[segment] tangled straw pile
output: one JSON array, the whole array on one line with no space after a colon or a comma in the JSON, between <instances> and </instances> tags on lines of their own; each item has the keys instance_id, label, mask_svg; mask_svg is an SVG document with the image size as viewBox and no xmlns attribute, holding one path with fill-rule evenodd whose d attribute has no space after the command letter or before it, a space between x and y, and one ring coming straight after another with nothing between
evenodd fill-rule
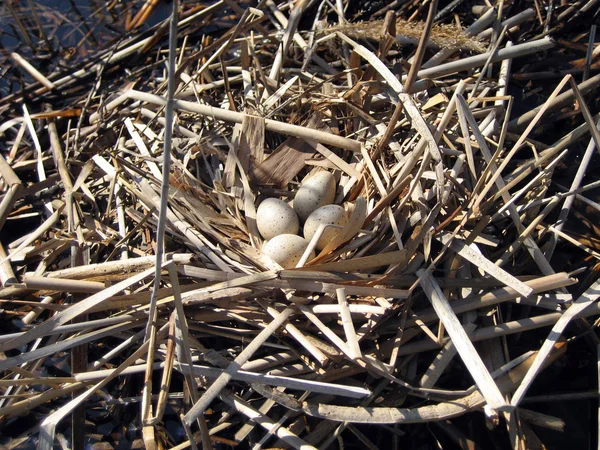
<instances>
[{"instance_id":1,"label":"tangled straw pile","mask_svg":"<svg viewBox=\"0 0 600 450\"><path fill-rule=\"evenodd\" d=\"M175 71L167 70L168 21L146 32L134 33L70 73L36 74L40 81L7 97L22 106L3 104L4 157L0 161L4 193L0 207L2 227L1 271L4 333L0 338L1 411L5 426L30 413L42 422L14 443L51 449L55 440L70 446L65 434L73 426L75 437L118 447L142 439L147 449L224 445L325 448L338 439L359 442L366 448L390 448L418 429L407 424L434 422L451 436L462 436L451 418L482 411L510 435L516 449L533 439L528 422L561 429L552 418L519 406L536 376L568 349L559 338L571 320L590 327L585 317L600 314L598 285L590 260L573 267L590 276L580 281L556 255L584 252L598 259L594 239L572 233L565 225L580 201L599 209L585 194L599 185L582 181L599 138L593 102L586 103L597 87L600 75L589 78L596 50L582 68L586 79L578 84L569 72L530 110L507 93L514 59L524 77L549 53L566 50L542 32L535 10L485 10L466 29L444 28L458 45L428 49L437 0L426 12L410 1L397 10L401 16L421 15L417 46L406 43L391 12L362 37L340 16L341 25L318 35L318 20L338 20L329 2L266 2L248 8L224 0L198 8L184 5L176 24ZM256 226L256 208L265 197L292 201L301 179L324 169L333 173L338 184L336 202L351 212L349 222L315 258L285 271L261 251L263 242ZM562 189L552 180L570 154L590 140L569 187ZM174 114L169 186L162 191L165 140L171 107ZM528 351L509 347L505 336L542 329L542 346L531 338ZM576 115L576 126L544 143L538 132ZM215 18L232 22L216 35L200 37ZM164 261L158 261L158 282L152 287L161 242L158 224L165 223ZM98 429L92 433L76 426L87 417ZM580 18L577 8L560 19L565 25ZM168 102L168 77L174 84L174 102ZM83 96L76 90L83 82L89 91ZM466 7L458 11L466 18L473 17Z\"/></svg>"}]
</instances>

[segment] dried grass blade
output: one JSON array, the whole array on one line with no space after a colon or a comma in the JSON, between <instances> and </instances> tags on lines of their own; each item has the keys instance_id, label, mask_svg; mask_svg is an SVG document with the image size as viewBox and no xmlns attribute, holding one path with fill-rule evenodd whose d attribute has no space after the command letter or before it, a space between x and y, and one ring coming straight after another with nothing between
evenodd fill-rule
<instances>
[{"instance_id":1,"label":"dried grass blade","mask_svg":"<svg viewBox=\"0 0 600 450\"><path fill-rule=\"evenodd\" d=\"M316 151L322 155L333 164L342 171L351 177L360 178L362 173L355 169L354 165L350 164L323 145L317 143L314 147Z\"/></svg>"},{"instance_id":2,"label":"dried grass blade","mask_svg":"<svg viewBox=\"0 0 600 450\"><path fill-rule=\"evenodd\" d=\"M365 146L363 146L361 153L363 157L363 160L366 165L368 172L373 180L382 198L386 197L388 193L383 183L371 158Z\"/></svg>"},{"instance_id":3,"label":"dried grass blade","mask_svg":"<svg viewBox=\"0 0 600 450\"><path fill-rule=\"evenodd\" d=\"M317 450L317 449L284 427L277 427L277 423L251 406L251 405L239 397L231 394L224 394L220 398L234 408L245 415L250 419L261 425L264 428L269 431L276 429L275 434L287 444L296 449L301 450Z\"/></svg>"},{"instance_id":4,"label":"dried grass blade","mask_svg":"<svg viewBox=\"0 0 600 450\"><path fill-rule=\"evenodd\" d=\"M23 335L10 341L0 344L0 351L4 351L22 346L36 339L43 337L59 326L62 325L106 300L115 295L119 292L143 280L154 272L154 267L118 283L73 305L30 330ZM161 264L162 269L168 262Z\"/></svg>"},{"instance_id":5,"label":"dried grass blade","mask_svg":"<svg viewBox=\"0 0 600 450\"><path fill-rule=\"evenodd\" d=\"M519 150L531 131L535 126L539 120L550 106L555 98L566 84L570 77L571 76L566 76L558 85L544 104L539 110L537 114L517 141L507 155L505 155L499 167L492 174L492 176L487 185L480 193L480 198L483 198L496 180L501 176L502 172L510 162L515 153Z\"/></svg>"},{"instance_id":6,"label":"dried grass blade","mask_svg":"<svg viewBox=\"0 0 600 450\"><path fill-rule=\"evenodd\" d=\"M396 264L400 266L404 266L408 263L407 259L408 253L405 248L402 250L361 257L357 257L343 261L318 264L300 268L290 269L296 271L303 271L305 270L327 272L354 272L359 270L385 266Z\"/></svg>"},{"instance_id":7,"label":"dried grass blade","mask_svg":"<svg viewBox=\"0 0 600 450\"><path fill-rule=\"evenodd\" d=\"M501 288L485 294L466 297L462 299L458 299L452 302L452 307L456 314L458 314L477 309L491 306L499 303L517 298L520 294L512 288ZM576 284L577 280L568 276L565 272L559 273L526 281L525 284L533 290L532 293L536 294ZM434 310L431 308L419 311L418 318L424 322L429 322L436 319L436 315ZM408 319L407 326L413 326L414 322Z\"/></svg>"},{"instance_id":8,"label":"dried grass blade","mask_svg":"<svg viewBox=\"0 0 600 450\"><path fill-rule=\"evenodd\" d=\"M305 348L308 353L312 355L321 366L325 366L329 362L329 358L309 340L306 337L296 326L288 322L285 326L285 330ZM263 301L258 300L258 303L265 308L269 315L270 315L274 318L278 317L280 313L274 308Z\"/></svg>"},{"instance_id":9,"label":"dried grass blade","mask_svg":"<svg viewBox=\"0 0 600 450\"><path fill-rule=\"evenodd\" d=\"M454 357L457 353L457 351L452 340L448 340L444 346L437 355L423 375L420 380L419 386L425 388L432 388L437 382ZM476 327L474 324L468 324L463 327L469 337Z\"/></svg>"},{"instance_id":10,"label":"dried grass blade","mask_svg":"<svg viewBox=\"0 0 600 450\"><path fill-rule=\"evenodd\" d=\"M269 111L283 96L298 80L300 78L297 76L293 76L274 93L272 95L262 102L261 106L263 107L265 111Z\"/></svg>"},{"instance_id":11,"label":"dried grass blade","mask_svg":"<svg viewBox=\"0 0 600 450\"><path fill-rule=\"evenodd\" d=\"M10 358L0 361L0 371L16 367L27 362L33 361L52 354L70 349L74 347L106 337L136 327L140 325L140 321L134 320L125 323L115 325L85 334L74 337L70 339L60 341L50 345L46 345Z\"/></svg>"},{"instance_id":12,"label":"dried grass blade","mask_svg":"<svg viewBox=\"0 0 600 450\"><path fill-rule=\"evenodd\" d=\"M257 373L243 370L239 370L233 375L233 379L243 381L249 383L258 383L267 385L284 387L295 390L301 390L318 393L322 393L336 395L349 398L364 398L372 393L367 389L339 384L300 379L299 378L279 376ZM194 365L192 366L181 365L177 366L189 370L196 376L204 376L210 379L217 379L225 370L211 367Z\"/></svg>"},{"instance_id":13,"label":"dried grass blade","mask_svg":"<svg viewBox=\"0 0 600 450\"><path fill-rule=\"evenodd\" d=\"M366 217L367 207L366 200L362 197L360 197L356 200L354 210L347 222L342 229L310 263L311 266L326 258L329 254L358 234L364 223ZM321 268L316 270L322 270Z\"/></svg>"},{"instance_id":14,"label":"dried grass blade","mask_svg":"<svg viewBox=\"0 0 600 450\"><path fill-rule=\"evenodd\" d=\"M491 25L495 18L497 12L492 8L491 8L467 28L463 30L462 34L469 37L478 35L480 33ZM421 65L422 70L439 65L459 50L458 48L443 48L427 61ZM505 27L505 24L501 25Z\"/></svg>"},{"instance_id":15,"label":"dried grass blade","mask_svg":"<svg viewBox=\"0 0 600 450\"><path fill-rule=\"evenodd\" d=\"M412 125L426 142L430 155L437 162L435 170L438 194L441 194L444 184L443 167L440 152L434 137L427 123L422 116L411 95L407 93L401 83L385 64L374 54L366 48L341 33L336 33L342 40L352 45L355 52L368 61L389 85L398 97L411 120Z\"/></svg>"},{"instance_id":16,"label":"dried grass blade","mask_svg":"<svg viewBox=\"0 0 600 450\"><path fill-rule=\"evenodd\" d=\"M168 220L168 212L172 139L173 134L174 102L177 43L178 15L179 1L173 0L172 12L169 22L169 42L167 95L165 111L165 133L163 145L163 165L161 173L157 166L150 164L150 168L161 180L161 193L158 211L158 223L156 233L156 258L154 274L154 279L150 301L144 343L148 343L148 354L141 408L141 419L143 427L143 439L147 450L151 450L155 448L151 401L152 389L152 369L156 347L158 328L157 324L158 312L157 303L161 280L161 273L164 265L165 251L165 232ZM163 374L163 382L170 380L174 355L174 348L171 341L169 356L169 367L165 367ZM136 143L141 153L147 151L141 139ZM134 128L130 127L129 132L135 138L137 134ZM164 391L161 384L161 395ZM161 412L156 416L160 418ZM172 261L167 264L172 265Z\"/></svg>"},{"instance_id":17,"label":"dried grass blade","mask_svg":"<svg viewBox=\"0 0 600 450\"><path fill-rule=\"evenodd\" d=\"M276 81L278 80L282 67L284 59L288 51L293 38L296 34L300 19L310 2L307 0L300 0L294 4L283 36L281 44L279 47L269 74L269 78Z\"/></svg>"},{"instance_id":18,"label":"dried grass blade","mask_svg":"<svg viewBox=\"0 0 600 450\"><path fill-rule=\"evenodd\" d=\"M173 314L168 323L168 330L167 345L162 376L160 383L160 390L155 413L153 417L146 418L145 422L145 426L154 425L161 421L165 411L171 380L176 351L175 336L175 317ZM156 344L151 341L146 341L150 344Z\"/></svg>"},{"instance_id":19,"label":"dried grass blade","mask_svg":"<svg viewBox=\"0 0 600 450\"><path fill-rule=\"evenodd\" d=\"M132 364L148 350L148 342L143 344L128 358L119 367L114 370L100 382L90 388L84 393L75 398L59 409L47 417L40 426L40 430L38 450L52 450L56 425L75 408L90 397L99 389L106 385Z\"/></svg>"},{"instance_id":20,"label":"dried grass blade","mask_svg":"<svg viewBox=\"0 0 600 450\"><path fill-rule=\"evenodd\" d=\"M600 259L600 253L596 252L578 241L567 234L561 231L556 227L551 226L547 229L556 235L564 239L576 247L585 252L591 255L597 259Z\"/></svg>"},{"instance_id":21,"label":"dried grass blade","mask_svg":"<svg viewBox=\"0 0 600 450\"><path fill-rule=\"evenodd\" d=\"M38 290L49 290L76 293L94 293L99 292L106 288L105 283L100 282L54 278L27 275L22 282L27 289Z\"/></svg>"},{"instance_id":22,"label":"dried grass blade","mask_svg":"<svg viewBox=\"0 0 600 450\"><path fill-rule=\"evenodd\" d=\"M151 155L142 138L138 132L131 119L127 117L124 122L128 132L135 144L143 158L145 163L148 167L152 175L158 180L162 179L162 174L158 166L155 162L148 160ZM166 143L167 136L165 136L165 141Z\"/></svg>"},{"instance_id":23,"label":"dried grass blade","mask_svg":"<svg viewBox=\"0 0 600 450\"><path fill-rule=\"evenodd\" d=\"M534 362L528 371L512 398L511 403L512 406L518 406L533 381L543 367L552 349L556 345L565 328L576 315L581 314L584 310L597 301L600 296L600 280L598 280L587 289L569 308L560 318L553 327L548 337L545 341L537 354Z\"/></svg>"},{"instance_id":24,"label":"dried grass blade","mask_svg":"<svg viewBox=\"0 0 600 450\"><path fill-rule=\"evenodd\" d=\"M355 329L352 321L352 317L350 311L344 287L336 290L336 295L340 309L340 315L351 357L355 359L361 358L361 351Z\"/></svg>"},{"instance_id":25,"label":"dried grass blade","mask_svg":"<svg viewBox=\"0 0 600 450\"><path fill-rule=\"evenodd\" d=\"M39 181L43 181L47 179L45 172L43 161L43 152L34 126L31 117L25 104L22 105L23 109L24 119L34 144L36 151L36 157L38 177ZM50 203L45 204L47 210L50 212L52 211Z\"/></svg>"},{"instance_id":26,"label":"dried grass blade","mask_svg":"<svg viewBox=\"0 0 600 450\"><path fill-rule=\"evenodd\" d=\"M413 84L416 79L418 71L419 71L429 38L437 10L438 0L432 0L430 4L428 13L419 42L415 55L405 82L404 87L407 92L410 92Z\"/></svg>"},{"instance_id":27,"label":"dried grass blade","mask_svg":"<svg viewBox=\"0 0 600 450\"><path fill-rule=\"evenodd\" d=\"M13 259L18 255L27 247L40 237L54 225L58 220L62 211L65 207L65 204L61 202L53 213L15 249L6 257L0 260L0 264L2 264Z\"/></svg>"},{"instance_id":28,"label":"dried grass blade","mask_svg":"<svg viewBox=\"0 0 600 450\"><path fill-rule=\"evenodd\" d=\"M78 382L57 388L55 387L33 397L30 397L21 401L13 403L7 406L0 408L0 417L13 416L27 413L35 408L51 401L59 397L63 397L83 388L86 386L86 382Z\"/></svg>"},{"instance_id":29,"label":"dried grass blade","mask_svg":"<svg viewBox=\"0 0 600 450\"><path fill-rule=\"evenodd\" d=\"M4 225L6 219L10 213L15 202L23 189L23 186L21 181L4 157L0 157L0 175L8 186L8 190L5 194L0 205L0 230ZM24 130L23 126L20 130Z\"/></svg>"},{"instance_id":30,"label":"dried grass blade","mask_svg":"<svg viewBox=\"0 0 600 450\"><path fill-rule=\"evenodd\" d=\"M196 404L187 412L183 419L184 423L190 428L192 423L206 410L211 402L218 396L221 391L231 379L233 374L237 372L272 334L290 318L295 312L293 308L286 308L283 312L256 336L252 341L234 360L227 368L211 385Z\"/></svg>"},{"instance_id":31,"label":"dried grass blade","mask_svg":"<svg viewBox=\"0 0 600 450\"><path fill-rule=\"evenodd\" d=\"M517 131L536 117L539 112L544 105L541 105L526 113L525 113L509 122L509 131ZM574 91L570 90L555 97L547 107L549 109L559 108L569 104L574 100L575 96ZM585 81L578 85L579 90L582 95L586 95L591 92L595 91L600 85L600 74L598 74L593 77Z\"/></svg>"},{"instance_id":32,"label":"dried grass blade","mask_svg":"<svg viewBox=\"0 0 600 450\"><path fill-rule=\"evenodd\" d=\"M483 66L490 56L490 52L486 53L464 58L441 65L423 69L417 74L418 78L434 78ZM545 51L552 48L556 45L554 41L548 38L544 38L535 41L531 41L500 50L492 57L490 62L495 63L510 58L515 58Z\"/></svg>"},{"instance_id":33,"label":"dried grass blade","mask_svg":"<svg viewBox=\"0 0 600 450\"><path fill-rule=\"evenodd\" d=\"M118 315L101 319L85 321L86 322L78 322L61 326L53 330L50 335L76 332L88 329L105 327L126 322L132 322L141 318L141 315L121 314L123 315ZM6 341L24 334L24 332L18 332L16 333L6 334L0 336L0 341ZM53 297L46 297L52 301ZM58 306L59 310L63 309Z\"/></svg>"},{"instance_id":34,"label":"dried grass blade","mask_svg":"<svg viewBox=\"0 0 600 450\"><path fill-rule=\"evenodd\" d=\"M347 344L340 338L328 327L313 313L312 309L305 305L301 303L304 300L300 298L296 305L300 310L323 334L325 336L340 350L349 357L352 358L352 352L349 348Z\"/></svg>"},{"instance_id":35,"label":"dried grass blade","mask_svg":"<svg viewBox=\"0 0 600 450\"><path fill-rule=\"evenodd\" d=\"M403 191L412 180L413 178L412 174L404 178L384 197L379 201L365 219L365 224L369 224L379 213L384 208L392 203Z\"/></svg>"},{"instance_id":36,"label":"dried grass blade","mask_svg":"<svg viewBox=\"0 0 600 450\"><path fill-rule=\"evenodd\" d=\"M525 297L529 296L533 291L533 289L490 261L481 254L473 249L457 238L453 238L450 234L443 233L436 236L436 239L443 244L448 246L462 257L493 277L499 281L512 288Z\"/></svg>"},{"instance_id":37,"label":"dried grass blade","mask_svg":"<svg viewBox=\"0 0 600 450\"><path fill-rule=\"evenodd\" d=\"M4 261L6 262L0 263L0 286L5 287L19 284L15 274L9 261ZM0 242L0 258L5 259L7 256L4 247Z\"/></svg>"},{"instance_id":38,"label":"dried grass blade","mask_svg":"<svg viewBox=\"0 0 600 450\"><path fill-rule=\"evenodd\" d=\"M50 90L54 88L54 84L50 81L41 73L24 58L16 52L12 52L10 55L14 61L18 63L24 69L35 79L42 84L48 89Z\"/></svg>"},{"instance_id":39,"label":"dried grass blade","mask_svg":"<svg viewBox=\"0 0 600 450\"><path fill-rule=\"evenodd\" d=\"M495 171L499 173L491 153L475 119L464 98L460 97L456 97L457 103L457 107L461 109L465 116L471 128L472 132L489 167L490 171ZM554 271L534 240L530 236L526 236L525 241L527 249L538 266L544 275L549 275L554 273ZM524 227L514 205L509 205L510 216L519 232L523 231ZM495 181L488 182L485 189L490 189L493 184L496 184L498 190L502 190L506 186L503 177L495 177ZM479 204L483 201L484 197L479 193L475 199L473 208L476 209ZM509 202L511 198L509 192L503 192L502 197L505 203ZM478 190L485 180L483 177L477 183L476 189Z\"/></svg>"},{"instance_id":40,"label":"dried grass blade","mask_svg":"<svg viewBox=\"0 0 600 450\"><path fill-rule=\"evenodd\" d=\"M371 424L420 423L443 420L459 416L482 407L486 402L481 393L477 391L468 396L434 405L411 408L377 407L362 407L332 405L307 401L302 403L302 411L313 417L342 422ZM534 355L497 381L503 392L514 390L515 382L521 379L532 363ZM563 343L559 343L553 351L549 360L554 361L565 352L567 346Z\"/></svg>"},{"instance_id":41,"label":"dried grass blade","mask_svg":"<svg viewBox=\"0 0 600 450\"><path fill-rule=\"evenodd\" d=\"M145 256L138 258L134 258L124 261L109 261L102 263L92 264L46 272L45 276L49 278L55 278L74 279L79 280L94 277L100 279L104 276L108 277L121 273L125 273L140 272L154 267L155 256ZM176 253L174 254L169 254L169 259L173 261L176 265L185 264L190 264L194 256L189 253Z\"/></svg>"},{"instance_id":42,"label":"dried grass blade","mask_svg":"<svg viewBox=\"0 0 600 450\"><path fill-rule=\"evenodd\" d=\"M442 291L437 283L428 271L421 269L416 273L420 278L420 283L424 291L447 331L458 352L482 394L485 398L489 407L493 410L499 410L506 407L507 405L500 391L480 357L460 322L456 316Z\"/></svg>"}]
</instances>

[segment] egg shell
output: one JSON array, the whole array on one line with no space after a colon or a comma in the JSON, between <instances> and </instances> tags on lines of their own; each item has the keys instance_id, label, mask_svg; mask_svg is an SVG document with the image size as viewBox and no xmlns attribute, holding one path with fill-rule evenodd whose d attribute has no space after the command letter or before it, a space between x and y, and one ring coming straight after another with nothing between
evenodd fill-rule
<instances>
[{"instance_id":1,"label":"egg shell","mask_svg":"<svg viewBox=\"0 0 600 450\"><path fill-rule=\"evenodd\" d=\"M347 214L343 207L336 205L327 205L319 208L312 212L305 222L303 230L305 238L310 241L316 233L321 224L327 225L329 224L333 225L344 226L348 220ZM321 250L340 232L340 228L327 227L317 242L316 249Z\"/></svg>"},{"instance_id":2,"label":"egg shell","mask_svg":"<svg viewBox=\"0 0 600 450\"><path fill-rule=\"evenodd\" d=\"M333 203L335 196L336 188L334 176L329 171L320 171L305 181L298 190L293 201L293 207L301 221L304 222L312 212L322 206Z\"/></svg>"},{"instance_id":3,"label":"egg shell","mask_svg":"<svg viewBox=\"0 0 600 450\"><path fill-rule=\"evenodd\" d=\"M257 210L257 217L256 221L258 229L263 238L267 240L271 239L276 236L282 234L297 234L299 230L299 222L298 217L294 210L285 202L276 198L266 198L259 206Z\"/></svg>"},{"instance_id":4,"label":"egg shell","mask_svg":"<svg viewBox=\"0 0 600 450\"><path fill-rule=\"evenodd\" d=\"M263 252L284 268L287 269L293 268L297 265L309 243L306 239L294 234L281 234L268 241L263 248ZM308 260L313 259L315 255L314 250L309 257Z\"/></svg>"}]
</instances>

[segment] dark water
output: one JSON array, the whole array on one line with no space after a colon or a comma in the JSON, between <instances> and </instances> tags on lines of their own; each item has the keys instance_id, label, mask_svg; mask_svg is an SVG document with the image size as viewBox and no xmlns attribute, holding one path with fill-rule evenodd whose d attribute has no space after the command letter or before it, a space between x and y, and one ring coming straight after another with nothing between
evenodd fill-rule
<instances>
[{"instance_id":1,"label":"dark water","mask_svg":"<svg viewBox=\"0 0 600 450\"><path fill-rule=\"evenodd\" d=\"M0 3L0 95L4 97L19 90L33 82L33 78L10 57L10 52L16 52L46 76L69 69L90 58L99 51L107 48L126 33L126 20L135 16L146 0L119 1L91 0L9 0ZM170 5L166 2L159 2L158 6L139 29L143 30L153 26L168 16Z\"/></svg>"}]
</instances>

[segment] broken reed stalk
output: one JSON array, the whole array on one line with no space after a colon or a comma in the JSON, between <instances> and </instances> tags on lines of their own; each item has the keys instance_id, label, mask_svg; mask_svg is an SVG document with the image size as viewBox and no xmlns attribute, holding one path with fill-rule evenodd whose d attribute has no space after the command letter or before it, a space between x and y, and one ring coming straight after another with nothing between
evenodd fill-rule
<instances>
[{"instance_id":1,"label":"broken reed stalk","mask_svg":"<svg viewBox=\"0 0 600 450\"><path fill-rule=\"evenodd\" d=\"M422 269L416 273L420 278L420 283L447 332L462 359L482 394L486 398L487 406L491 409L485 412L489 415L506 407L506 403L496 385L471 342L464 329L460 323L438 285L428 272Z\"/></svg>"},{"instance_id":2,"label":"broken reed stalk","mask_svg":"<svg viewBox=\"0 0 600 450\"><path fill-rule=\"evenodd\" d=\"M600 298L600 281L596 281L569 308L561 317L553 327L548 337L544 342L537 355L532 365L528 370L513 396L511 400L511 405L517 406L524 396L534 379L541 370L546 360L549 356L552 350L557 344L559 339L569 322L579 314L586 310L590 306Z\"/></svg>"},{"instance_id":3,"label":"broken reed stalk","mask_svg":"<svg viewBox=\"0 0 600 450\"><path fill-rule=\"evenodd\" d=\"M418 78L434 78L483 66L488 60L491 62L498 62L507 59L511 59L541 52L551 49L556 44L550 39L544 38L539 40L517 45L512 47L498 50L495 54L490 53L486 53L466 58L460 60L421 70L417 73Z\"/></svg>"},{"instance_id":4,"label":"broken reed stalk","mask_svg":"<svg viewBox=\"0 0 600 450\"><path fill-rule=\"evenodd\" d=\"M157 323L158 315L156 303L161 282L161 274L164 262L165 242L165 232L167 216L171 160L171 151L173 128L173 101L175 89L175 63L177 48L178 10L179 1L175 0L173 3L172 14L170 18L169 41L168 76L167 100L165 111L166 126L163 153L163 161L161 187L161 201L159 209L156 243L156 254L154 280L148 313L148 320L144 340L149 345L141 412L143 426L143 438L147 449L155 448L154 430L153 425L162 417L161 408L153 418L151 401L152 389L152 367L154 360L154 353L156 345L156 336L158 329ZM170 368L166 368L161 386L161 393L163 392L164 384L170 381ZM133 27L138 26L144 19L142 11L134 20ZM173 363L174 351L171 342L169 362Z\"/></svg>"},{"instance_id":5,"label":"broken reed stalk","mask_svg":"<svg viewBox=\"0 0 600 450\"><path fill-rule=\"evenodd\" d=\"M292 136L296 136L356 152L360 152L360 143L354 140L337 136L333 134L277 121L269 119L265 119L265 128L270 131ZM228 122L242 123L244 114L195 103L179 100L174 100L173 104L174 108L203 115ZM162 97L133 90L126 92L129 98L161 106L165 106L166 102Z\"/></svg>"},{"instance_id":6,"label":"broken reed stalk","mask_svg":"<svg viewBox=\"0 0 600 450\"><path fill-rule=\"evenodd\" d=\"M15 52L12 52L11 55L12 59L16 62L36 80L46 87L47 89L51 90L54 88L54 84L50 81L34 67L25 59L22 56Z\"/></svg>"},{"instance_id":7,"label":"broken reed stalk","mask_svg":"<svg viewBox=\"0 0 600 450\"><path fill-rule=\"evenodd\" d=\"M213 383L184 417L184 421L189 428L193 423L206 409L212 401L221 391L231 379L234 373L238 371L242 365L250 359L250 358L269 337L292 316L295 312L293 308L287 308L252 340L252 341L234 360L228 367Z\"/></svg>"},{"instance_id":8,"label":"broken reed stalk","mask_svg":"<svg viewBox=\"0 0 600 450\"><path fill-rule=\"evenodd\" d=\"M480 392L476 391L468 396L445 403L440 403L436 405L417 407L412 409L406 408L371 407L351 407L303 402L302 410L313 417L337 421L347 421L352 423L381 424L401 423L405 424L426 422L450 418L462 415L471 410L484 407L486 401ZM536 355L534 354L511 373L498 380L498 386L505 393L515 388L515 380L520 380L531 365ZM554 349L553 355L555 359L565 352L565 343L559 343Z\"/></svg>"}]
</instances>

